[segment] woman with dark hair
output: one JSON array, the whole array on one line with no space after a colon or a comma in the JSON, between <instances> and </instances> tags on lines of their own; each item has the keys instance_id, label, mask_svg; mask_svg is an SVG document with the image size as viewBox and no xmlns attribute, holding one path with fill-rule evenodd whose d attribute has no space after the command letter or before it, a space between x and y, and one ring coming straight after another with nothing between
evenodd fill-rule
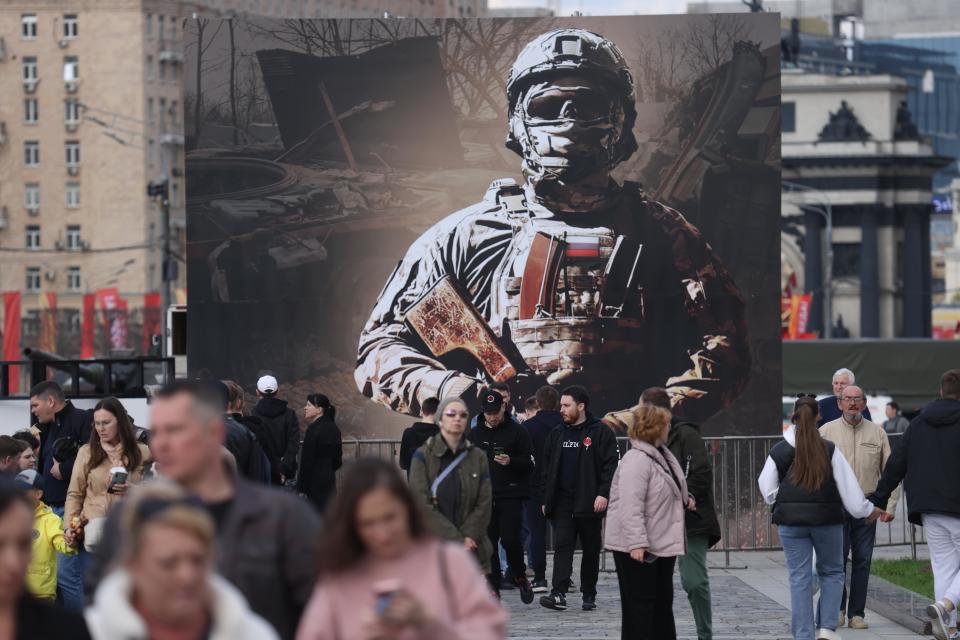
<instances>
[{"instance_id":1,"label":"woman with dark hair","mask_svg":"<svg viewBox=\"0 0 960 640\"><path fill-rule=\"evenodd\" d=\"M139 483L142 479L145 466L152 460L148 449L145 445L138 443L132 422L124 406L117 398L109 397L100 401L94 408L94 428L91 432L90 441L79 449L67 493L64 515L64 524L67 529L65 536L69 544L75 544L80 523L83 531L83 547L80 551L81 556L95 548L98 543L106 517L116 502L124 496L131 484Z\"/></svg>"},{"instance_id":2,"label":"woman with dark hair","mask_svg":"<svg viewBox=\"0 0 960 640\"><path fill-rule=\"evenodd\" d=\"M30 564L34 529L34 507L27 495L11 483L0 483L0 548L4 558L0 565L0 637L16 640L30 640L42 638L54 638L58 640L89 640L90 636L83 618L79 613L73 613L43 602L29 594L26 589L27 570Z\"/></svg>"},{"instance_id":3,"label":"woman with dark hair","mask_svg":"<svg viewBox=\"0 0 960 640\"><path fill-rule=\"evenodd\" d=\"M325 508L330 497L336 490L336 472L342 465L342 436L334 421L336 411L327 396L320 394L310 394L304 407L304 416L310 423L306 430L302 448L299 474L296 485L298 491L303 494L322 512Z\"/></svg>"},{"instance_id":4,"label":"woman with dark hair","mask_svg":"<svg viewBox=\"0 0 960 640\"><path fill-rule=\"evenodd\" d=\"M429 532L424 516L397 468L382 460L364 459L351 464L346 471L342 489L331 504L327 525L319 546L319 581L298 629L297 640L372 640L402 638L406 640L497 640L505 638L506 615L492 597L475 561L462 545L438 541Z\"/></svg>"},{"instance_id":5,"label":"woman with dark hair","mask_svg":"<svg viewBox=\"0 0 960 640\"><path fill-rule=\"evenodd\" d=\"M814 396L800 396L795 405L791 426L786 429L783 440L772 448L759 478L759 486L765 501L773 507L773 523L777 525L784 550L790 583L793 637L798 640L833 640L840 637L836 632L844 580L843 537L844 509L854 517L874 521L883 513L865 499L855 475L842 453L832 443L821 438L817 425L819 408ZM820 584L820 596L816 620L814 616L811 562L814 551Z\"/></svg>"}]
</instances>

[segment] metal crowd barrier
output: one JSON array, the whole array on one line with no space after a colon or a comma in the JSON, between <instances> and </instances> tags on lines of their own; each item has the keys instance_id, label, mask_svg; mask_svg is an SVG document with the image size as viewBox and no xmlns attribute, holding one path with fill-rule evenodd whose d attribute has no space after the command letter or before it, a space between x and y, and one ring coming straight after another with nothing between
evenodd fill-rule
<instances>
[{"instance_id":1,"label":"metal crowd barrier","mask_svg":"<svg viewBox=\"0 0 960 640\"><path fill-rule=\"evenodd\" d=\"M774 551L782 549L776 527L772 524L770 509L764 502L759 490L757 480L771 448L781 440L782 436L729 436L704 438L713 469L715 507L721 530L722 539L711 551L724 554L724 568L731 568L731 554L735 552L754 551ZM917 544L926 544L921 532L908 522L905 501L902 494L892 523L878 523L876 547L910 546L912 558L917 559ZM353 439L344 439L344 458L375 457L397 463L400 441L396 439ZM628 449L627 438L617 438L621 455ZM890 436L892 447L899 436Z\"/></svg>"}]
</instances>

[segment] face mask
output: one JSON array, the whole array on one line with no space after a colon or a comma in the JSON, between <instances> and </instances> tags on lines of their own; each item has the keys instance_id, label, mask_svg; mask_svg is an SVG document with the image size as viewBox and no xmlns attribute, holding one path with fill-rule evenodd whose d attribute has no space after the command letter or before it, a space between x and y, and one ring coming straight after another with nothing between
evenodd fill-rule
<instances>
[{"instance_id":1,"label":"face mask","mask_svg":"<svg viewBox=\"0 0 960 640\"><path fill-rule=\"evenodd\" d=\"M618 101L593 88L574 86L559 86L541 82L530 88L518 104L511 119L511 127L523 151L523 170L529 181L535 185L542 182L556 181L569 186L595 173L599 169L610 169L616 162L615 149L622 132L624 116Z\"/></svg>"}]
</instances>

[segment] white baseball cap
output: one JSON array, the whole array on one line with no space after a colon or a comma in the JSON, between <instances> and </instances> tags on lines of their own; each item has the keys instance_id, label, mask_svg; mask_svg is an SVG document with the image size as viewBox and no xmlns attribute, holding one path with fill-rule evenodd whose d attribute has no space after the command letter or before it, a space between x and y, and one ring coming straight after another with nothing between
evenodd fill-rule
<instances>
[{"instance_id":1,"label":"white baseball cap","mask_svg":"<svg viewBox=\"0 0 960 640\"><path fill-rule=\"evenodd\" d=\"M258 381L257 388L260 393L267 394L272 394L277 392L278 388L278 383L275 377L271 375L264 375Z\"/></svg>"}]
</instances>

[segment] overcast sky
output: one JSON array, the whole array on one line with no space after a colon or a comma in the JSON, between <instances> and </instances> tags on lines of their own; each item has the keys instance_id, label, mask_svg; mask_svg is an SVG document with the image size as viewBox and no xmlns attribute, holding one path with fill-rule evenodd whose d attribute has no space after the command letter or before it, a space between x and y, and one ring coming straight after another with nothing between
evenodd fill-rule
<instances>
[{"instance_id":1,"label":"overcast sky","mask_svg":"<svg viewBox=\"0 0 960 640\"><path fill-rule=\"evenodd\" d=\"M560 16L568 16L576 11L580 11L585 15L614 15L686 13L687 0L560 0ZM488 0L489 6L493 8L506 7L543 7L548 5L548 0Z\"/></svg>"}]
</instances>

